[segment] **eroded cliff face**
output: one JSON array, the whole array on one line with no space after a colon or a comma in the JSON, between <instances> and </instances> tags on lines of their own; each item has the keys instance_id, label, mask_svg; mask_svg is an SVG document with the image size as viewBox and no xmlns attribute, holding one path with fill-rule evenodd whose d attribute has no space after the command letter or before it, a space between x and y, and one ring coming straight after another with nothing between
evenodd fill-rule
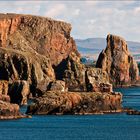
<instances>
[{"instance_id":1,"label":"eroded cliff face","mask_svg":"<svg viewBox=\"0 0 140 140\"><path fill-rule=\"evenodd\" d=\"M43 81L47 80L49 78L53 80L55 79L55 75L53 70L51 66L50 60L45 57L38 54L28 52L24 52L12 49L6 48L0 48L0 79L6 80L10 82L11 83L15 81L16 80L25 80L30 82L31 85L33 83L37 85L39 84Z\"/></svg>"},{"instance_id":2,"label":"eroded cliff face","mask_svg":"<svg viewBox=\"0 0 140 140\"><path fill-rule=\"evenodd\" d=\"M79 54L76 48L75 42L71 36L70 37L71 25L65 22L57 21L53 20L49 18L45 18L36 16L25 15L11 14L0 14L0 46L3 47L13 48L14 49L24 51L35 51L40 54L42 54L50 58L51 60L52 65L56 65L60 63L62 59L66 58L70 52L74 52L78 54Z\"/></svg>"},{"instance_id":3,"label":"eroded cliff face","mask_svg":"<svg viewBox=\"0 0 140 140\"><path fill-rule=\"evenodd\" d=\"M107 72L109 74L110 80L111 83L115 85L113 86L125 86L130 85L136 82L139 78L139 72L138 67L136 62L130 53L128 49L128 47L126 41L122 38L118 36L112 35L109 34L107 37L107 45L106 49L101 52L97 61L96 66L96 67L101 68Z\"/></svg>"}]
</instances>

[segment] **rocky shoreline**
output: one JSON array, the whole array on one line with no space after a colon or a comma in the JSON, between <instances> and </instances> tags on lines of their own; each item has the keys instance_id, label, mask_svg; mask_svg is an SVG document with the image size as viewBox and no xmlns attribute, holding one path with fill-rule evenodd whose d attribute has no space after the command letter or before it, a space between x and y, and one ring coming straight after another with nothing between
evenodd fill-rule
<instances>
[{"instance_id":1,"label":"rocky shoreline","mask_svg":"<svg viewBox=\"0 0 140 140\"><path fill-rule=\"evenodd\" d=\"M123 96L121 93L113 92L113 86L139 84L138 69L136 62L128 50L127 44L125 40L118 36L112 35L107 35L107 46L105 50L101 52L95 68L91 67L87 67L80 62L81 57L78 51L74 40L70 34L72 28L70 24L64 22L38 16L14 14L0 14L0 119L17 119L31 116L20 113L20 105L27 105L28 99L34 99L32 104L28 106L27 114L53 114L57 115L64 114L80 114L78 115L94 114L117 113L124 112L122 105Z\"/></svg>"}]
</instances>

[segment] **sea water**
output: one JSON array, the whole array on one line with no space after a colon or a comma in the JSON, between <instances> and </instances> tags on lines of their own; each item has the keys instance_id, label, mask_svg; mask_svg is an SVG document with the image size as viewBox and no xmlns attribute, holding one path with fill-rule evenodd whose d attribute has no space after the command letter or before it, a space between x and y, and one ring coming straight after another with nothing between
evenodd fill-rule
<instances>
[{"instance_id":1,"label":"sea water","mask_svg":"<svg viewBox=\"0 0 140 140\"><path fill-rule=\"evenodd\" d=\"M136 115L127 115L124 113L120 113L122 114L117 114L95 115L82 115L78 116L74 115L69 115L57 116L53 115L48 116L42 115L44 116L34 116L30 119L8 120L4 121L0 121L0 140L140 140L140 116ZM130 88L122 89L124 88L116 89L114 90L119 91L124 94L123 105L123 106L127 107L131 107L140 110L140 88L136 87L138 88ZM23 113L26 109L27 108L22 108Z\"/></svg>"}]
</instances>

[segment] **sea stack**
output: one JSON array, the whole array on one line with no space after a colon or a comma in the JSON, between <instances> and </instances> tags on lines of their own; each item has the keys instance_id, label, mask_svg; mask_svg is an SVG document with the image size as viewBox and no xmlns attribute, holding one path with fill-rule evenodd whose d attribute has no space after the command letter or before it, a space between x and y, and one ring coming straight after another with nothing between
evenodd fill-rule
<instances>
[{"instance_id":1,"label":"sea stack","mask_svg":"<svg viewBox=\"0 0 140 140\"><path fill-rule=\"evenodd\" d=\"M130 53L128 49L127 42L121 37L114 35L109 34L108 36L107 34L107 45L105 49L101 52L97 61L96 66L97 68L101 68L107 72L110 78L110 83L112 83L115 87L118 86L129 86L136 83L137 80L138 82L139 76L139 72L137 64L133 57Z\"/></svg>"}]
</instances>

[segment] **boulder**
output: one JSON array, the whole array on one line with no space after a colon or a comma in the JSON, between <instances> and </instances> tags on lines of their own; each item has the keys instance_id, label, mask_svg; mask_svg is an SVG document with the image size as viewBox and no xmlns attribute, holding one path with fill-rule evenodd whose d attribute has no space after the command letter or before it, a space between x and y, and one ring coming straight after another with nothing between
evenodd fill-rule
<instances>
[{"instance_id":1,"label":"boulder","mask_svg":"<svg viewBox=\"0 0 140 140\"><path fill-rule=\"evenodd\" d=\"M49 91L44 94L43 97L38 98L35 102L28 106L27 110L27 114L47 114L45 115L54 114L91 114L104 113L121 112L122 110L121 101L122 103L122 94L118 93L113 93L103 92L105 93L97 92L67 92Z\"/></svg>"},{"instance_id":2,"label":"boulder","mask_svg":"<svg viewBox=\"0 0 140 140\"><path fill-rule=\"evenodd\" d=\"M59 91L64 92L68 90L66 87L65 82L61 80L57 80L55 81L50 83L49 88L48 86L48 90L53 91Z\"/></svg>"},{"instance_id":3,"label":"boulder","mask_svg":"<svg viewBox=\"0 0 140 140\"><path fill-rule=\"evenodd\" d=\"M101 69L97 68L87 68L86 73L86 83L87 91L100 92L112 92L112 86L109 82L109 78L107 73Z\"/></svg>"},{"instance_id":4,"label":"boulder","mask_svg":"<svg viewBox=\"0 0 140 140\"><path fill-rule=\"evenodd\" d=\"M136 82L139 78L139 72L138 67L136 62L130 53L128 49L128 47L126 41L121 37L114 35L109 34L107 37L107 44L106 49L101 52L97 61L96 66L97 68L101 68L108 73L110 81L114 86L125 86L130 85Z\"/></svg>"},{"instance_id":5,"label":"boulder","mask_svg":"<svg viewBox=\"0 0 140 140\"><path fill-rule=\"evenodd\" d=\"M23 115L20 113L20 111L19 106L17 104L13 104L0 100L0 120L7 119L17 119L27 117Z\"/></svg>"},{"instance_id":6,"label":"boulder","mask_svg":"<svg viewBox=\"0 0 140 140\"><path fill-rule=\"evenodd\" d=\"M128 115L140 115L140 111L139 110L135 110L131 109L132 110L129 110L125 113Z\"/></svg>"},{"instance_id":7,"label":"boulder","mask_svg":"<svg viewBox=\"0 0 140 140\"><path fill-rule=\"evenodd\" d=\"M9 93L11 100L12 103L14 103L22 105L26 105L27 104L27 100L29 96L30 92L30 90L29 83L27 81L23 80L18 80L14 82L9 86Z\"/></svg>"}]
</instances>

